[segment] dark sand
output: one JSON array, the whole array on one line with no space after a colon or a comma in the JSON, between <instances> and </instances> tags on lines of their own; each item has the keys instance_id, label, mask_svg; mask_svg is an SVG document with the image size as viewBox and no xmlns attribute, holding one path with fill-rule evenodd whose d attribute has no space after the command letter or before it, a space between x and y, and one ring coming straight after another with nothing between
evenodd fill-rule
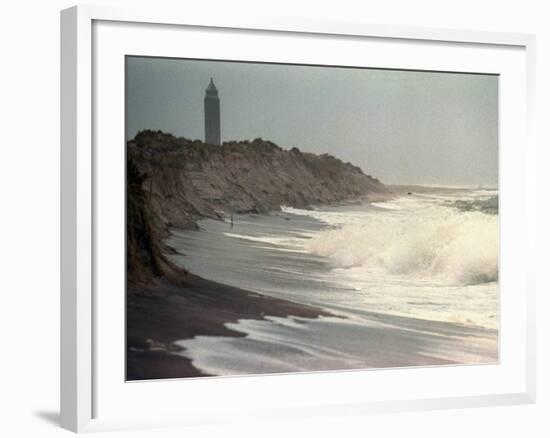
<instances>
[{"instance_id":1,"label":"dark sand","mask_svg":"<svg viewBox=\"0 0 550 438\"><path fill-rule=\"evenodd\" d=\"M129 286L127 290L127 380L135 380L207 376L192 365L191 360L180 355L172 354L182 349L172 342L200 335L241 337L243 333L227 329L224 324L242 319L261 319L265 316L283 317L292 316L310 318L332 315L318 308L264 296L259 294L207 280L192 274L183 272L170 279L156 279L153 285L139 286Z\"/></svg>"}]
</instances>

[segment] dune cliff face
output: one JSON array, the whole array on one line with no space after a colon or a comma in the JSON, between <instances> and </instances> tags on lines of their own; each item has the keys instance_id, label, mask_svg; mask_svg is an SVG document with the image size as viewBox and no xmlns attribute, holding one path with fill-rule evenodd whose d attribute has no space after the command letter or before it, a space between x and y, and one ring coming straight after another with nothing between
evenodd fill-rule
<instances>
[{"instance_id":1,"label":"dune cliff face","mask_svg":"<svg viewBox=\"0 0 550 438\"><path fill-rule=\"evenodd\" d=\"M225 143L221 146L215 146L174 136L157 131L142 131L128 145L128 156L143 176L142 188L160 222L166 226L188 227L196 225L195 221L202 217L222 217L227 214L248 212L261 213L280 209L282 205L304 208L317 204L330 204L386 191L385 187L376 179L364 174L361 169L327 154L319 155L301 152L297 149L285 150L270 142L259 139L252 141Z\"/></svg>"},{"instance_id":2,"label":"dune cliff face","mask_svg":"<svg viewBox=\"0 0 550 438\"><path fill-rule=\"evenodd\" d=\"M161 223L152 206L148 197L143 189L145 175L141 174L132 159L128 158L127 163L127 221L126 225L127 257L127 277L129 284L135 285L148 283L155 277L159 277L178 270L163 254L161 247L161 240L166 231L165 226Z\"/></svg>"}]
</instances>

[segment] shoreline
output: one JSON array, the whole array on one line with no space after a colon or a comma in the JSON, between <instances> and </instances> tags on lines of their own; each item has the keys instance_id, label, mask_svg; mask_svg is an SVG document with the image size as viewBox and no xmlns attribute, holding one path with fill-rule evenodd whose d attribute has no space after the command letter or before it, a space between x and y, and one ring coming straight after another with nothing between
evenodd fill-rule
<instances>
[{"instance_id":1,"label":"shoreline","mask_svg":"<svg viewBox=\"0 0 550 438\"><path fill-rule=\"evenodd\" d=\"M127 286L126 303L126 339L127 345L126 380L140 380L210 376L193 366L191 359L175 354L184 350L173 342L201 335L242 337L246 334L226 328L225 324L243 319L262 320L265 316L284 317L294 316L315 319L321 316L335 316L319 308L270 297L238 288L211 281L185 271L181 271L170 276L157 279L151 284L131 285Z\"/></svg>"},{"instance_id":2,"label":"shoreline","mask_svg":"<svg viewBox=\"0 0 550 438\"><path fill-rule=\"evenodd\" d=\"M283 212L284 205L280 205L278 208L260 212L251 210L239 211L220 211L215 215L197 215L192 217L192 223L187 225L169 225L167 236L162 239L163 246L165 245L164 250L169 253L175 249L164 243L170 237L172 228L185 231L192 230L201 231L200 222L204 220L212 220L226 222L230 218L231 214L240 215L255 215L262 216L279 213ZM337 207L358 205L364 203L373 203L384 202L392 200L399 196L406 194L406 192L393 192L389 190L388 192L370 193L370 194L328 203L312 203L304 207L299 207L305 210L313 210L319 207Z\"/></svg>"},{"instance_id":3,"label":"shoreline","mask_svg":"<svg viewBox=\"0 0 550 438\"><path fill-rule=\"evenodd\" d=\"M229 329L224 325L243 319L262 320L265 316L286 317L294 316L314 319L323 316L336 316L320 308L276 298L209 280L169 263L160 276L154 276L145 281L127 284L126 297L126 377L127 381L210 376L194 366L192 360L180 354L184 349L174 343L201 335L211 336L245 337L244 333ZM200 231L199 220L209 219L225 221L225 217L194 216L188 226L169 224L161 233L158 229L159 258L166 262L165 255L179 252L166 243L168 236L172 235L172 228L185 230L190 229ZM378 202L393 198L393 193L383 192L344 200L333 204L351 204L357 202ZM254 214L265 214L268 212L257 212Z\"/></svg>"},{"instance_id":4,"label":"shoreline","mask_svg":"<svg viewBox=\"0 0 550 438\"><path fill-rule=\"evenodd\" d=\"M477 190L499 190L497 189L485 188L481 187L479 188L455 186L417 185L419 184L389 184L385 187L393 194L402 196L404 195L408 195L410 192L414 194L420 194L431 193L435 192L445 194L453 194L459 192Z\"/></svg>"},{"instance_id":5,"label":"shoreline","mask_svg":"<svg viewBox=\"0 0 550 438\"><path fill-rule=\"evenodd\" d=\"M213 375L201 370L208 370L209 366L194 365L193 360L181 353L187 349L175 342L191 340L198 336L221 337L229 339L247 337L247 333L226 327L227 323L236 323L242 320L264 320L266 316L289 318L293 316L315 320L321 316L337 316L329 311L314 306L271 297L203 278L209 276L209 272L200 272L201 277L171 263L172 267L150 281L127 286L127 335L127 370L126 379L130 381L175 378L217 376L216 370ZM444 360L436 354L425 364L426 357L411 350L404 362L399 353L390 361L386 350L383 359L374 354L366 363L375 368L390 366L414 366L461 363L461 360ZM371 335L378 332L378 338L390 340L392 344L415 344L407 335L410 329L405 323L402 327L394 327L391 331L369 328ZM354 202L380 202L404 195L412 186L391 187L387 193L357 198ZM165 239L160 239L163 257L170 253L180 253L177 249L170 247ZM429 323L422 331L431 332L438 325ZM468 347L461 346L457 351L473 354ZM336 204L343 205L355 205L350 199ZM438 333L428 335L436 345ZM166 231L170 235L179 227L170 227ZM458 330L459 337L466 336L467 330ZM480 330L473 335L485 337ZM226 222L221 216L214 219ZM197 220L197 231L201 230ZM450 327L455 324L441 324ZM455 189L443 189L451 192ZM259 215L267 214L255 212Z\"/></svg>"}]
</instances>

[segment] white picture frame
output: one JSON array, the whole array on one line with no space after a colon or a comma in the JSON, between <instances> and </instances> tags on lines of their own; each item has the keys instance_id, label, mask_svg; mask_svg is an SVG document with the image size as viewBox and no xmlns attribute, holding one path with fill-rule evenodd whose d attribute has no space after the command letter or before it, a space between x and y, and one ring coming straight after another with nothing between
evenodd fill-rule
<instances>
[{"instance_id":1,"label":"white picture frame","mask_svg":"<svg viewBox=\"0 0 550 438\"><path fill-rule=\"evenodd\" d=\"M315 22L309 20L248 17L240 13L230 17L194 15L192 11L135 10L106 7L78 6L61 11L61 371L61 426L75 432L215 423L253 416L300 418L315 415L334 415L531 403L535 401L535 321L533 272L535 264L535 144L532 131L533 115L535 38L531 35L376 25L363 23ZM134 44L140 44L140 26L160 35L158 41L148 38L151 52L162 45L162 34L181 28L199 31L203 34L233 30L242 38L253 40L265 32L275 39L281 37L302 38L310 36L342 38L422 47L468 49L502 53L502 62L491 63L472 56L472 64L486 62L485 69L500 74L499 68L510 70L510 94L520 105L517 131L503 132L503 139L519 141L521 146L503 158L501 170L521 159L514 186L509 184L510 172L503 172L501 182L505 204L515 208L514 218L501 223L501 236L515 225L521 225L525 231L520 242L512 241L503 248L503 252L516 245L522 262L508 281L517 285L518 302L504 309L505 318L501 342L520 347L515 351L514 366L500 375L480 393L466 389L447 393L444 388L419 397L416 392L396 391L385 397L363 398L346 392L345 385L355 385L367 371L288 376L276 381L278 387L291 387L301 381L314 395L301 399L295 405L286 404L283 397L274 396L269 404L257 399L253 405L237 398L235 409L225 412L222 404L207 404L198 400L194 411L178 408L167 410L165 406L149 407L146 415L116 409L123 397L144 397L171 391L169 387L182 384L174 381L135 383L120 382L121 388L131 388L131 394L124 395L116 390L110 393L109 384L119 371L108 377L110 365L98 351L107 347L116 353L116 342L107 346L102 330L118 330L119 325L104 322L116 317L117 307L111 312L105 312L106 300L97 300L98 287L110 281L100 268L98 233L100 220L97 207L103 192L97 185L98 173L123 171L116 158L107 166L104 154L97 157L97 140L104 138L95 125L101 119L102 97L97 94L98 83L110 70L103 70L104 62L125 52L124 44L118 44L116 26L130 26ZM188 390L214 392L223 386L225 391L258 394L266 389L264 383L279 377L262 376L215 379L189 379ZM447 379L453 371L459 381L470 370L464 367L447 372L430 367L416 371L415 379ZM499 365L474 370L480 380L489 380L508 366L506 357ZM394 379L410 379L409 371L386 369L384 376ZM506 324L515 315L519 322L517 331L511 334ZM120 78L108 87L119 87L112 95L121 96ZM434 59L427 64L438 71L441 60ZM509 120L506 106L501 114L501 125ZM113 38L112 53L104 47L109 38ZM102 394L108 393L113 402L110 407ZM312 389L322 384L325 390L318 394ZM330 390L336 386L345 388L337 393ZM504 379L510 379L513 385L503 385ZM501 269L508 265L505 256ZM104 23L106 31L98 30ZM120 148L125 140L120 136Z\"/></svg>"}]
</instances>

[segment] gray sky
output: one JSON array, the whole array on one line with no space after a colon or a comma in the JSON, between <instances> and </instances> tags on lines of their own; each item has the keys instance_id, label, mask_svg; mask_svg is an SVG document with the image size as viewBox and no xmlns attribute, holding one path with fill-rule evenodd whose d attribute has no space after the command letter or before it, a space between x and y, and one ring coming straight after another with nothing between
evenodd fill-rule
<instances>
[{"instance_id":1,"label":"gray sky","mask_svg":"<svg viewBox=\"0 0 550 438\"><path fill-rule=\"evenodd\" d=\"M214 78L220 96L222 141L252 139L260 136L288 149L295 146L304 151L330 154L360 166L365 173L378 177L386 183L443 184L496 184L498 177L498 77L483 75L361 69L128 57L127 63L127 137L132 138L141 129L157 129L191 139L204 139L203 97L210 78Z\"/></svg>"}]
</instances>

